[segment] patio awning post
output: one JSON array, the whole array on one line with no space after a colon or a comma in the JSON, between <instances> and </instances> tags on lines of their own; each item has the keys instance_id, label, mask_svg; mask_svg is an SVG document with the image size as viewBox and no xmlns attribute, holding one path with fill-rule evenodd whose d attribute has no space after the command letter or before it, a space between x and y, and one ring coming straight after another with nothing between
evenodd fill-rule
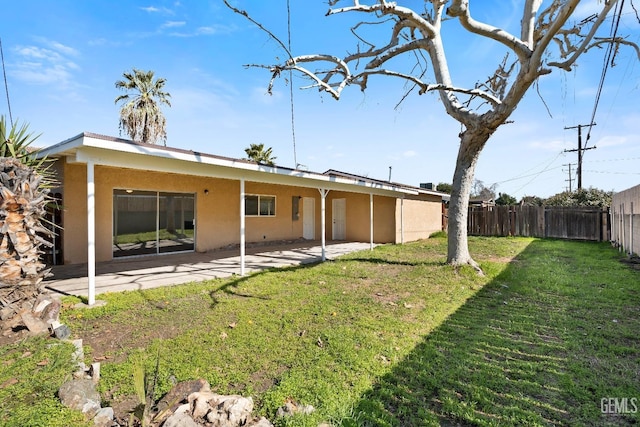
<instances>
[{"instance_id":1,"label":"patio awning post","mask_svg":"<svg viewBox=\"0 0 640 427\"><path fill-rule=\"evenodd\" d=\"M245 230L246 232L245 223L245 182L244 178L241 178L240 183L240 275L243 276L245 275Z\"/></svg>"},{"instance_id":2,"label":"patio awning post","mask_svg":"<svg viewBox=\"0 0 640 427\"><path fill-rule=\"evenodd\" d=\"M96 270L96 259L95 248L96 244L95 237L95 182L94 165L93 161L88 161L87 165L87 247L88 251L87 256L88 269L87 273L88 281L88 305L95 305Z\"/></svg>"},{"instance_id":3,"label":"patio awning post","mask_svg":"<svg viewBox=\"0 0 640 427\"><path fill-rule=\"evenodd\" d=\"M322 261L326 261L326 197L329 192L329 190L322 188L317 189L319 190L321 197L321 239Z\"/></svg>"},{"instance_id":4,"label":"patio awning post","mask_svg":"<svg viewBox=\"0 0 640 427\"><path fill-rule=\"evenodd\" d=\"M401 237L401 244L404 244L404 194L400 200L400 219Z\"/></svg>"}]
</instances>

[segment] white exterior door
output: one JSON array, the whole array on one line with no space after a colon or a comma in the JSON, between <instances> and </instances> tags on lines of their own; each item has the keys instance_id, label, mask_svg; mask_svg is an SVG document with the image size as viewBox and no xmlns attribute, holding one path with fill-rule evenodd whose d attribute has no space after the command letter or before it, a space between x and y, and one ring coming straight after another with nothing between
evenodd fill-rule
<instances>
[{"instance_id":1,"label":"white exterior door","mask_svg":"<svg viewBox=\"0 0 640 427\"><path fill-rule=\"evenodd\" d=\"M332 202L332 240L346 240L346 199L342 198L343 199L333 199Z\"/></svg>"},{"instance_id":2,"label":"white exterior door","mask_svg":"<svg viewBox=\"0 0 640 427\"><path fill-rule=\"evenodd\" d=\"M303 220L303 238L309 240L315 240L315 199L308 197L303 197L303 206L302 210Z\"/></svg>"}]
</instances>

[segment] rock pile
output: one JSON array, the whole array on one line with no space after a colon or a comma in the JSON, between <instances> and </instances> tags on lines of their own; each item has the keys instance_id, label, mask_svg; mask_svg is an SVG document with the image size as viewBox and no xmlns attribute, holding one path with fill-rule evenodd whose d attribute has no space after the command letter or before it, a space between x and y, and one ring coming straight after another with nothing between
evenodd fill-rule
<instances>
[{"instance_id":1,"label":"rock pile","mask_svg":"<svg viewBox=\"0 0 640 427\"><path fill-rule=\"evenodd\" d=\"M253 414L254 404L252 398L238 395L222 395L212 392L209 383L204 379L177 383L150 411L147 425L155 427L273 427L272 423L264 417L258 417ZM83 343L81 339L71 341L75 347L73 358L76 364L76 370L73 374L73 378L61 385L58 391L58 397L65 406L82 412L87 420L92 420L95 427L118 427L128 425L128 420L116 420L113 407L102 407L101 397L97 387L100 377L100 363L94 363L88 366L84 363ZM61 307L61 301L46 294L40 294L36 300L19 309L4 307L0 312L0 320L3 320L3 334L8 337L15 329L24 328L22 332L31 335L48 334L62 340L68 341L71 335L69 327L60 323L59 318ZM292 400L288 400L277 412L277 417L286 417L298 414L311 414L315 409L310 405L300 405Z\"/></svg>"},{"instance_id":2,"label":"rock pile","mask_svg":"<svg viewBox=\"0 0 640 427\"><path fill-rule=\"evenodd\" d=\"M165 427L198 427L202 426L223 427L238 427L242 426L253 427L271 427L274 425L263 417L253 417L253 401L251 397L244 397L237 395L220 395L212 392L207 382L203 380L197 380L203 383L201 389L190 394L164 421L161 425Z\"/></svg>"}]
</instances>

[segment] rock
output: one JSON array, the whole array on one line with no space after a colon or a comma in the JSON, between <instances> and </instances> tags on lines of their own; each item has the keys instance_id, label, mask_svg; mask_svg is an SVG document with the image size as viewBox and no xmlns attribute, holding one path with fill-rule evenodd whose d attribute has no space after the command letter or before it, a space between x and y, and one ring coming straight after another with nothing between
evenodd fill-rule
<instances>
[{"instance_id":1,"label":"rock","mask_svg":"<svg viewBox=\"0 0 640 427\"><path fill-rule=\"evenodd\" d=\"M249 427L273 427L273 425L270 421L263 417L259 418L261 419L251 421L246 425Z\"/></svg>"},{"instance_id":2,"label":"rock","mask_svg":"<svg viewBox=\"0 0 640 427\"><path fill-rule=\"evenodd\" d=\"M198 392L190 395L188 399L191 405L192 415L193 419L197 421L203 419L217 427L233 427L246 425L248 420L252 419L251 414L253 410L253 401L251 397L247 398L237 395L229 395L227 396L219 395L209 392Z\"/></svg>"},{"instance_id":3,"label":"rock","mask_svg":"<svg viewBox=\"0 0 640 427\"><path fill-rule=\"evenodd\" d=\"M174 411L181 404L187 401L189 395L198 392L210 392L210 385L205 379L199 379L198 380L186 381L178 383L163 397L159 401L156 406L159 414L165 410L167 415ZM161 422L166 416L160 416L157 421Z\"/></svg>"},{"instance_id":4,"label":"rock","mask_svg":"<svg viewBox=\"0 0 640 427\"><path fill-rule=\"evenodd\" d=\"M240 426L246 424L247 420L251 419L251 414L253 410L253 401L251 397L246 398L238 395L232 395L230 396L219 396L215 402L217 402L216 411L211 411L207 416L207 421L214 423L218 422L220 426Z\"/></svg>"},{"instance_id":5,"label":"rock","mask_svg":"<svg viewBox=\"0 0 640 427\"><path fill-rule=\"evenodd\" d=\"M84 376L87 369L84 360L84 354L83 343L82 339L77 339L72 341L75 348L75 350L72 356L73 361L77 363L77 368L78 370L73 374L79 377Z\"/></svg>"},{"instance_id":6,"label":"rock","mask_svg":"<svg viewBox=\"0 0 640 427\"><path fill-rule=\"evenodd\" d=\"M88 419L92 419L100 409L100 404L101 400L100 395L96 389L96 385L92 380L82 379L74 379L63 384L58 391L58 395L62 403L69 408L82 411Z\"/></svg>"},{"instance_id":7,"label":"rock","mask_svg":"<svg viewBox=\"0 0 640 427\"><path fill-rule=\"evenodd\" d=\"M39 314L43 311L45 307L52 303L53 302L49 299L41 295L38 298L34 305L33 312L37 314Z\"/></svg>"},{"instance_id":8,"label":"rock","mask_svg":"<svg viewBox=\"0 0 640 427\"><path fill-rule=\"evenodd\" d=\"M211 405L209 405L209 401L214 395L210 392L197 392L191 394L188 398L189 403L191 407L190 411L194 419L203 419L212 409Z\"/></svg>"},{"instance_id":9,"label":"rock","mask_svg":"<svg viewBox=\"0 0 640 427\"><path fill-rule=\"evenodd\" d=\"M59 315L61 310L61 302L57 299L52 301L47 305L45 306L40 315L40 319L46 323L50 323L59 319Z\"/></svg>"},{"instance_id":10,"label":"rock","mask_svg":"<svg viewBox=\"0 0 640 427\"><path fill-rule=\"evenodd\" d=\"M114 411L112 407L100 408L93 419L94 425L98 427L111 427L113 423L114 417Z\"/></svg>"},{"instance_id":11,"label":"rock","mask_svg":"<svg viewBox=\"0 0 640 427\"><path fill-rule=\"evenodd\" d=\"M35 317L31 312L25 311L20 314L21 319L32 335L39 335L44 334L49 332L48 325L40 319Z\"/></svg>"},{"instance_id":12,"label":"rock","mask_svg":"<svg viewBox=\"0 0 640 427\"><path fill-rule=\"evenodd\" d=\"M279 417L292 416L296 411L296 406L293 402L289 401L287 401L283 406L278 408L276 415Z\"/></svg>"},{"instance_id":13,"label":"rock","mask_svg":"<svg viewBox=\"0 0 640 427\"><path fill-rule=\"evenodd\" d=\"M93 382L97 384L99 382L100 378L100 370L101 366L100 362L95 362L91 364L89 373Z\"/></svg>"},{"instance_id":14,"label":"rock","mask_svg":"<svg viewBox=\"0 0 640 427\"><path fill-rule=\"evenodd\" d=\"M188 403L186 403L179 406L175 409L174 414L182 413L189 414L190 412L190 404Z\"/></svg>"},{"instance_id":15,"label":"rock","mask_svg":"<svg viewBox=\"0 0 640 427\"><path fill-rule=\"evenodd\" d=\"M315 410L315 408L311 405L301 405L303 406L299 406L299 412L305 415L308 415L314 412Z\"/></svg>"},{"instance_id":16,"label":"rock","mask_svg":"<svg viewBox=\"0 0 640 427\"><path fill-rule=\"evenodd\" d=\"M194 421L192 417L186 413L177 412L170 416L162 425L164 427L199 427L199 424Z\"/></svg>"},{"instance_id":17,"label":"rock","mask_svg":"<svg viewBox=\"0 0 640 427\"><path fill-rule=\"evenodd\" d=\"M63 324L57 327L53 330L55 337L61 340L65 340L69 338L71 334L71 330L68 326Z\"/></svg>"},{"instance_id":18,"label":"rock","mask_svg":"<svg viewBox=\"0 0 640 427\"><path fill-rule=\"evenodd\" d=\"M283 417L292 416L296 414L302 414L306 415L310 414L316 410L312 405L301 405L290 399L288 399L284 405L278 409L276 415L279 417Z\"/></svg>"},{"instance_id":19,"label":"rock","mask_svg":"<svg viewBox=\"0 0 640 427\"><path fill-rule=\"evenodd\" d=\"M15 315L15 311L13 308L9 307L5 307L0 310L0 321L5 321L9 319Z\"/></svg>"}]
</instances>

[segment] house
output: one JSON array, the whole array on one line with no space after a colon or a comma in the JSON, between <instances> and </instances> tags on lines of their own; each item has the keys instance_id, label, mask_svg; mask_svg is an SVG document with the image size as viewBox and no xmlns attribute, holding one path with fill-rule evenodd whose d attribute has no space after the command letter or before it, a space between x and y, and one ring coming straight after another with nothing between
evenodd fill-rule
<instances>
[{"instance_id":1,"label":"house","mask_svg":"<svg viewBox=\"0 0 640 427\"><path fill-rule=\"evenodd\" d=\"M54 158L60 187L55 190L61 198L60 258L64 264L88 263L89 301L92 302L91 284L95 279L95 263L116 258L190 251L203 252L230 246L239 246L243 273L245 243L297 239L320 240L324 249L326 239L382 243L400 243L426 238L433 232L441 230L442 219L441 204L443 193L334 171L322 174L212 155L193 151L139 143L128 140L89 133L83 133L40 151L40 155Z\"/></svg>"},{"instance_id":2,"label":"house","mask_svg":"<svg viewBox=\"0 0 640 427\"><path fill-rule=\"evenodd\" d=\"M474 196L470 197L469 202L469 207L479 207L483 208L496 206L495 200L491 197L487 197L482 195L478 196Z\"/></svg>"}]
</instances>

